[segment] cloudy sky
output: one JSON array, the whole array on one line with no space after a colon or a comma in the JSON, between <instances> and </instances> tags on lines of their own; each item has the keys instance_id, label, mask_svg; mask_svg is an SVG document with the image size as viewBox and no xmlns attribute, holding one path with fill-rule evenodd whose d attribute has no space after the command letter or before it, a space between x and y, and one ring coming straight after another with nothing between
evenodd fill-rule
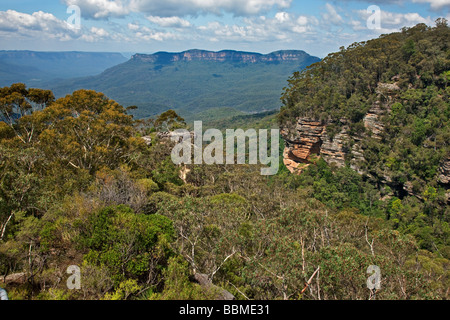
<instances>
[{"instance_id":1,"label":"cloudy sky","mask_svg":"<svg viewBox=\"0 0 450 320\"><path fill-rule=\"evenodd\" d=\"M433 26L436 18L444 17L450 20L450 0L374 0L370 1L356 0L335 1L329 0L138 0L1 0L0 5L0 50L73 51L103 51L152 53L158 51L169 51L176 52L194 48L218 51L224 49L230 49L266 53L283 49L299 49L322 58L328 54L352 43L377 37L381 34L396 31L403 27L423 23Z\"/></svg>"}]
</instances>

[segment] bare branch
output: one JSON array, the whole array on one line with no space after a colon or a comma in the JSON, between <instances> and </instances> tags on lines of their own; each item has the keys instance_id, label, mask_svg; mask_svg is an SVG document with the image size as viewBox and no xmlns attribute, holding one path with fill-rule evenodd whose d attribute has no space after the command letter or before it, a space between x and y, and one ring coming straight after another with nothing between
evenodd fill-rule
<instances>
[{"instance_id":1,"label":"bare branch","mask_svg":"<svg viewBox=\"0 0 450 320\"><path fill-rule=\"evenodd\" d=\"M301 292L301 294L303 294L309 286L311 283L315 275L319 272L320 268L320 266L319 266L312 275L307 282L306 285Z\"/></svg>"},{"instance_id":2,"label":"bare branch","mask_svg":"<svg viewBox=\"0 0 450 320\"><path fill-rule=\"evenodd\" d=\"M4 223L2 227L2 231L0 237L0 241L3 240L3 236L4 237L7 225L10 221L14 214L14 212L12 212L5 223Z\"/></svg>"}]
</instances>

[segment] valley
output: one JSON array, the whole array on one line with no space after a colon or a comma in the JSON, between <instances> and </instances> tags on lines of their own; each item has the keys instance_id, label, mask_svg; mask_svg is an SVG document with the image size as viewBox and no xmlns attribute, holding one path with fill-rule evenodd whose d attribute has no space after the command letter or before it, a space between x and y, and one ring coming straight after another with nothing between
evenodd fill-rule
<instances>
[{"instance_id":1,"label":"valley","mask_svg":"<svg viewBox=\"0 0 450 320\"><path fill-rule=\"evenodd\" d=\"M93 76L45 81L40 87L32 87L26 83L11 83L0 89L0 276L0 282L12 300L394 300L448 300L450 283L450 187L449 183L450 127L450 29L445 19L438 19L434 27L421 24L349 46L320 59L301 51L278 51L265 55L251 52L190 50L177 53L138 54ZM191 129L193 120L204 120L204 129L279 129L279 170L271 175L260 175L265 164L199 163L174 163L172 154L176 141L169 139L176 129ZM66 285L67 270L78 270L83 283L74 291ZM369 270L377 270L381 280L370 284ZM19 78L23 69L13 69ZM37 68L26 74L33 78Z\"/></svg>"}]
</instances>

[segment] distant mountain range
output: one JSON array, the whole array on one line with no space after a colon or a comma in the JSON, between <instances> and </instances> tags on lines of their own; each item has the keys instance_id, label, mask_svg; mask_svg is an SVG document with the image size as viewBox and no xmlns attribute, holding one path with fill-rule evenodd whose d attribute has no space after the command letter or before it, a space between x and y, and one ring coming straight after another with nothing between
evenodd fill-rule
<instances>
[{"instance_id":1,"label":"distant mountain range","mask_svg":"<svg viewBox=\"0 0 450 320\"><path fill-rule=\"evenodd\" d=\"M0 84L8 85L14 82L25 82L29 86L51 89L58 98L79 89L91 89L101 92L125 106L135 105L139 108L134 113L135 117L142 118L152 116L171 108L176 110L189 121L204 115L209 118L216 113L218 118L278 109L281 103L279 99L283 89L292 73L321 60L302 51L292 50L278 51L267 54L226 50L216 52L201 50L190 50L178 53L160 52L152 54L135 54L128 60L118 53L78 53L74 52L60 53L6 52L0 52ZM9 73L11 78L5 83L6 79ZM15 68L10 65L19 66Z\"/></svg>"},{"instance_id":2,"label":"distant mountain range","mask_svg":"<svg viewBox=\"0 0 450 320\"><path fill-rule=\"evenodd\" d=\"M56 79L64 79L94 75L98 74L111 67L129 60L119 53L83 52L47 52L25 51L0 51L0 86L7 86L15 82L23 82L28 84L29 86L40 85L44 82Z\"/></svg>"},{"instance_id":3,"label":"distant mountain range","mask_svg":"<svg viewBox=\"0 0 450 320\"><path fill-rule=\"evenodd\" d=\"M279 99L283 89L292 73L321 60L302 51L279 51L268 54L264 54L226 50L217 52L198 50L190 50L180 53L159 52L154 54L134 54L129 61L111 68L96 76L57 82L49 87L60 97L77 89L86 88L97 90L124 105L135 105L139 107L135 113L135 117L146 117L154 115L170 108L175 109L188 120L195 119L200 112L215 108L226 108L227 112L234 110L249 113L278 109L280 105Z\"/></svg>"},{"instance_id":4,"label":"distant mountain range","mask_svg":"<svg viewBox=\"0 0 450 320\"><path fill-rule=\"evenodd\" d=\"M268 63L273 62L273 63L290 61L294 62L303 61L307 56L310 56L303 51L291 50L278 51L266 54L228 50L224 50L217 52L194 49L178 53L160 52L151 55L145 54L137 54L131 57L132 59L150 63L164 64L182 61L205 61L224 62L247 63L253 63L264 62Z\"/></svg>"}]
</instances>

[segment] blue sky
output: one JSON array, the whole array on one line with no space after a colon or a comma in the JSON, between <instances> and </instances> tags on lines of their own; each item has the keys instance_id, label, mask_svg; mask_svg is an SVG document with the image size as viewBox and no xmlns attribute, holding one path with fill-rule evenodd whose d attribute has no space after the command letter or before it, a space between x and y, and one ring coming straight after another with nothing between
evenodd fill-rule
<instances>
[{"instance_id":1,"label":"blue sky","mask_svg":"<svg viewBox=\"0 0 450 320\"><path fill-rule=\"evenodd\" d=\"M158 51L169 51L176 52L195 48L215 51L229 49L266 53L284 49L298 49L322 57L354 42L377 38L380 34L394 32L421 22L433 26L436 18L444 17L450 20L450 0L374 0L370 1L356 0L335 1L263 0L56 0L21 0L7 1L1 0L0 5L0 50L73 51L103 51L151 53ZM78 11L80 20L76 19Z\"/></svg>"}]
</instances>

